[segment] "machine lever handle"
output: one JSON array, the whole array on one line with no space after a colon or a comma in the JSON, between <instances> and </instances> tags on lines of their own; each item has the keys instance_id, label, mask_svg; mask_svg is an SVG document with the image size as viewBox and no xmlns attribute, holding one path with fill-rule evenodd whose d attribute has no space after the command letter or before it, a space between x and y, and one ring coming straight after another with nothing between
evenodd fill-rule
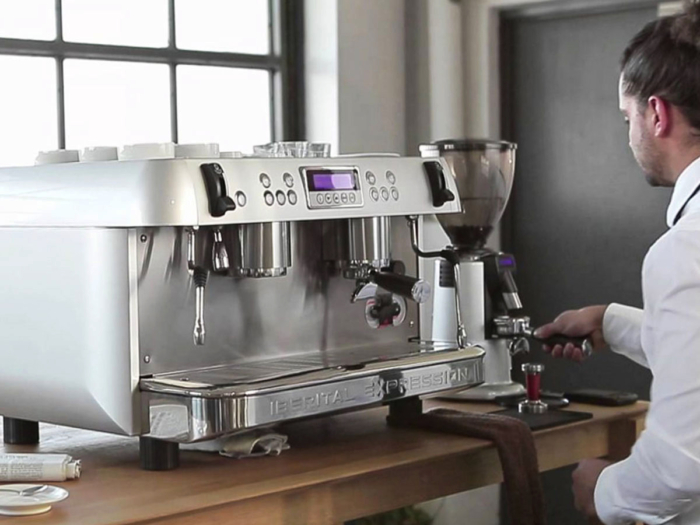
<instances>
[{"instance_id":1,"label":"machine lever handle","mask_svg":"<svg viewBox=\"0 0 700 525\"><path fill-rule=\"evenodd\" d=\"M427 175L430 186L433 204L436 207L442 207L446 202L455 201L455 195L447 186L445 175L442 164L437 161L428 161L424 163L424 168Z\"/></svg>"},{"instance_id":2,"label":"machine lever handle","mask_svg":"<svg viewBox=\"0 0 700 525\"><path fill-rule=\"evenodd\" d=\"M431 293L430 285L425 281L411 277L388 272L378 272L376 271L371 273L371 280L376 284L387 291L401 296L419 303L427 301Z\"/></svg>"},{"instance_id":3,"label":"machine lever handle","mask_svg":"<svg viewBox=\"0 0 700 525\"><path fill-rule=\"evenodd\" d=\"M204 180L209 203L209 210L212 217L222 217L226 212L235 210L236 206L233 200L228 194L223 170L219 163L211 163L207 164L202 164L201 168Z\"/></svg>"},{"instance_id":4,"label":"machine lever handle","mask_svg":"<svg viewBox=\"0 0 700 525\"><path fill-rule=\"evenodd\" d=\"M572 337L556 334L547 338L539 338L534 336L534 331L531 331L528 335L531 339L535 340L545 345L552 347L556 345L560 345L564 346L569 343L570 343L582 350L584 358L587 358L591 356L593 352L593 346L592 342L589 338L579 337Z\"/></svg>"}]
</instances>

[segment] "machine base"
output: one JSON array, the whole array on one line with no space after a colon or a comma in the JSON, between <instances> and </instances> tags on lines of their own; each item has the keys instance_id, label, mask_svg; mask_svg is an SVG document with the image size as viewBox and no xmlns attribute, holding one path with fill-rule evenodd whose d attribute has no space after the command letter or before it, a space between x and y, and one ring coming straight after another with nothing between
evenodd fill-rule
<instances>
[{"instance_id":1,"label":"machine base","mask_svg":"<svg viewBox=\"0 0 700 525\"><path fill-rule=\"evenodd\" d=\"M147 437L140 437L140 456L141 468L145 470L158 471L172 470L179 467L179 447L178 443L170 442Z\"/></svg>"},{"instance_id":2,"label":"machine base","mask_svg":"<svg viewBox=\"0 0 700 525\"><path fill-rule=\"evenodd\" d=\"M39 444L39 426L38 422L30 421L7 417L3 417L3 436L5 444L28 445Z\"/></svg>"},{"instance_id":3,"label":"machine base","mask_svg":"<svg viewBox=\"0 0 700 525\"><path fill-rule=\"evenodd\" d=\"M506 397L524 395L526 391L522 384L514 382L507 383L486 383L470 389L461 391L455 391L443 394L439 396L442 399L469 401L494 401L502 397Z\"/></svg>"}]
</instances>

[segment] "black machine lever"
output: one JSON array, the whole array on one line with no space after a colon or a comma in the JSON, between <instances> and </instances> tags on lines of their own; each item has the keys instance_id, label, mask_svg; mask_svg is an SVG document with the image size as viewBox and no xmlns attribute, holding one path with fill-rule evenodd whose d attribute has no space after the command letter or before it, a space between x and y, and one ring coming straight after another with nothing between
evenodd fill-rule
<instances>
[{"instance_id":1,"label":"black machine lever","mask_svg":"<svg viewBox=\"0 0 700 525\"><path fill-rule=\"evenodd\" d=\"M428 161L423 163L429 183L434 207L441 207L447 202L455 201L455 196L453 192L447 188L444 170L441 163L437 161Z\"/></svg>"},{"instance_id":2,"label":"black machine lever","mask_svg":"<svg viewBox=\"0 0 700 525\"><path fill-rule=\"evenodd\" d=\"M229 211L235 210L236 206L233 200L227 193L226 183L222 167L217 163L201 164L201 169L203 175L209 203L209 210L212 217L220 217Z\"/></svg>"}]
</instances>

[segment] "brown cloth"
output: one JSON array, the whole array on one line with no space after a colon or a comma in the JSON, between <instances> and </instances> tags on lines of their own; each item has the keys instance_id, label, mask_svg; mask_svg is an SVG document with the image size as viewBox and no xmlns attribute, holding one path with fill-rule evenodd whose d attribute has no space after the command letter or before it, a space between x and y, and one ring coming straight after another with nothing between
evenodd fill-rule
<instances>
[{"instance_id":1,"label":"brown cloth","mask_svg":"<svg viewBox=\"0 0 700 525\"><path fill-rule=\"evenodd\" d=\"M513 418L492 414L478 414L446 409L438 409L425 413L393 413L388 416L388 422L395 426L420 428L433 431L459 434L469 437L494 441L501 461L510 517L512 525L546 525L544 497L538 467L537 454L532 433L529 427L523 422Z\"/></svg>"}]
</instances>

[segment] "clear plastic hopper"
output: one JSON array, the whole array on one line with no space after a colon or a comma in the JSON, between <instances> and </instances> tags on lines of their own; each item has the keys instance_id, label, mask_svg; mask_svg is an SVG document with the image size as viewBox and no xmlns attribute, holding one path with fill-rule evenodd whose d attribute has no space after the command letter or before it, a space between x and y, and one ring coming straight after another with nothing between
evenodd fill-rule
<instances>
[{"instance_id":1,"label":"clear plastic hopper","mask_svg":"<svg viewBox=\"0 0 700 525\"><path fill-rule=\"evenodd\" d=\"M463 249L474 250L483 248L494 226L500 220L510 195L514 176L516 145L508 142L481 140L444 140L420 146L421 155L425 158L444 157L456 181L462 207L462 213L438 215L438 219L454 246Z\"/></svg>"}]
</instances>

